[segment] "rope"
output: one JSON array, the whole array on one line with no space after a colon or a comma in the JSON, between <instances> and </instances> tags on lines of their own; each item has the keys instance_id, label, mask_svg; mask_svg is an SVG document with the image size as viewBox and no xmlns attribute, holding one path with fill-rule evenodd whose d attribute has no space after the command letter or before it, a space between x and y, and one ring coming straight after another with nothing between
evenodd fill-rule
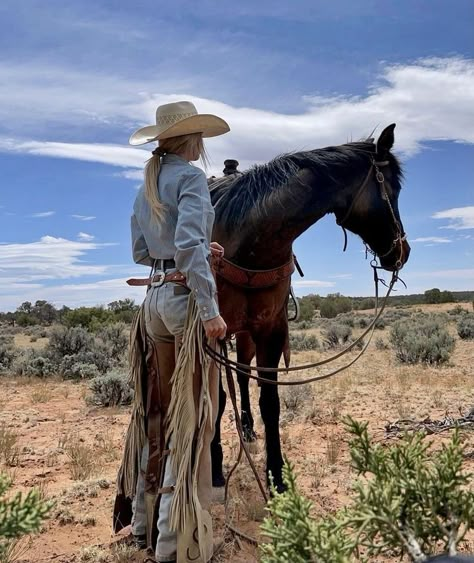
<instances>
[{"instance_id":1,"label":"rope","mask_svg":"<svg viewBox=\"0 0 474 563\"><path fill-rule=\"evenodd\" d=\"M388 301L388 298L398 278L397 272L394 272L385 297L380 309L377 313L378 305L378 286L376 282L376 302L375 309L376 313L374 319L365 331L352 343L336 355L327 358L318 362L285 368L252 366L234 361L217 352L207 345L205 346L206 352L218 365L226 367L228 366L249 378L259 382L282 386L302 385L330 378L353 365L361 356L366 350L372 338L376 323L382 315ZM369 333L369 338L357 356L345 365L326 374L317 375L310 378L290 381L278 381L251 374L250 371L277 373L283 372L298 371L319 367L340 358L352 349ZM376 271L374 267L374 279L379 282Z\"/></svg>"}]
</instances>

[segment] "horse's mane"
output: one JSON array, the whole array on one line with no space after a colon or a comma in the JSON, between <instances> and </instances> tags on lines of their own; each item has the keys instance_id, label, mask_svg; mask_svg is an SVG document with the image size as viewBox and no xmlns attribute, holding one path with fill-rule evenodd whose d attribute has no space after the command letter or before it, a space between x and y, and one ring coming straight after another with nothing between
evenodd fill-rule
<instances>
[{"instance_id":1,"label":"horse's mane","mask_svg":"<svg viewBox=\"0 0 474 563\"><path fill-rule=\"evenodd\" d=\"M361 170L367 169L369 158L374 155L375 145L372 141L350 142L343 145L307 151L297 152L280 155L268 163L254 166L240 175L232 177L225 177L214 182L211 186L211 196L216 212L216 221L230 226L238 226L252 209L264 210L265 201L281 187L296 179L299 171L304 168L310 169L315 176L318 182L329 184L343 183L345 179L350 180ZM390 154L391 168L399 183L402 174L400 164L394 155Z\"/></svg>"}]
</instances>

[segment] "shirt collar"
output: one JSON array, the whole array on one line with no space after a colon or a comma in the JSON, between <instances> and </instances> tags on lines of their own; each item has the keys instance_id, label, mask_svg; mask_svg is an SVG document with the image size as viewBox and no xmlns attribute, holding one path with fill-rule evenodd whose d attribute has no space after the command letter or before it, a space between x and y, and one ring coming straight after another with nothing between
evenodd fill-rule
<instances>
[{"instance_id":1,"label":"shirt collar","mask_svg":"<svg viewBox=\"0 0 474 563\"><path fill-rule=\"evenodd\" d=\"M183 158L182 157L172 153L168 154L165 154L162 159L162 163L165 164L189 164L188 161Z\"/></svg>"}]
</instances>

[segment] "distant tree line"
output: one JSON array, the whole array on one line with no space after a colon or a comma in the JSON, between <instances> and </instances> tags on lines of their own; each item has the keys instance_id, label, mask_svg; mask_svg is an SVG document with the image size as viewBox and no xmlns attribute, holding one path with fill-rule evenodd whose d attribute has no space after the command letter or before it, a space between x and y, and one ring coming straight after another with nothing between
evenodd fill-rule
<instances>
[{"instance_id":1,"label":"distant tree line","mask_svg":"<svg viewBox=\"0 0 474 563\"><path fill-rule=\"evenodd\" d=\"M313 294L306 295L298 299L300 307L300 320L310 321L315 315L325 318L334 318L339 314L357 310L362 310L373 309L375 306L375 299L371 297L348 297L344 296L339 293L330 294L325 297ZM470 301L474 303L474 291L468 292L460 292L442 291L436 287L421 294L394 296L389 297L388 305L393 306L403 306L429 304L450 303Z\"/></svg>"},{"instance_id":2,"label":"distant tree line","mask_svg":"<svg viewBox=\"0 0 474 563\"><path fill-rule=\"evenodd\" d=\"M0 322L25 327L38 325L47 326L58 323L70 327L81 326L90 330L94 331L103 326L119 322L131 323L138 308L133 299L124 299L111 302L106 306L83 307L71 308L64 306L58 309L52 304L44 300L38 300L33 304L28 301L23 302L14 312L0 313Z\"/></svg>"},{"instance_id":3,"label":"distant tree line","mask_svg":"<svg viewBox=\"0 0 474 563\"><path fill-rule=\"evenodd\" d=\"M94 331L103 326L118 322L131 323L138 308L133 299L126 299L114 301L105 306L84 307L72 308L65 306L57 308L46 300L38 300L33 304L27 300L13 312L0 312L0 322L25 327L38 325L43 326L48 326L59 323L69 327L81 326ZM298 299L301 313L300 320L311 320L315 315L325 318L334 318L339 314L357 310L365 310L375 308L375 299L371 297L348 297L338 293L333 293L325 297L314 294L309 294ZM388 304L392 306L401 306L457 302L474 301L474 291L458 292L442 291L436 287L421 294L390 296Z\"/></svg>"}]
</instances>

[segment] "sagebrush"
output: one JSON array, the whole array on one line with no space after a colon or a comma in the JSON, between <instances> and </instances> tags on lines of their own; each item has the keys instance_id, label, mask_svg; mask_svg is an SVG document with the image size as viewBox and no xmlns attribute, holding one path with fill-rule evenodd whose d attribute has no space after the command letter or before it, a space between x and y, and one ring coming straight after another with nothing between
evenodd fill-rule
<instances>
[{"instance_id":1,"label":"sagebrush","mask_svg":"<svg viewBox=\"0 0 474 563\"><path fill-rule=\"evenodd\" d=\"M398 360L404 363L413 364L419 363L436 364L442 364L448 361L455 346L455 339L450 335L442 318L438 315L425 316L425 314L415 317L396 322L391 329L390 340Z\"/></svg>"}]
</instances>

